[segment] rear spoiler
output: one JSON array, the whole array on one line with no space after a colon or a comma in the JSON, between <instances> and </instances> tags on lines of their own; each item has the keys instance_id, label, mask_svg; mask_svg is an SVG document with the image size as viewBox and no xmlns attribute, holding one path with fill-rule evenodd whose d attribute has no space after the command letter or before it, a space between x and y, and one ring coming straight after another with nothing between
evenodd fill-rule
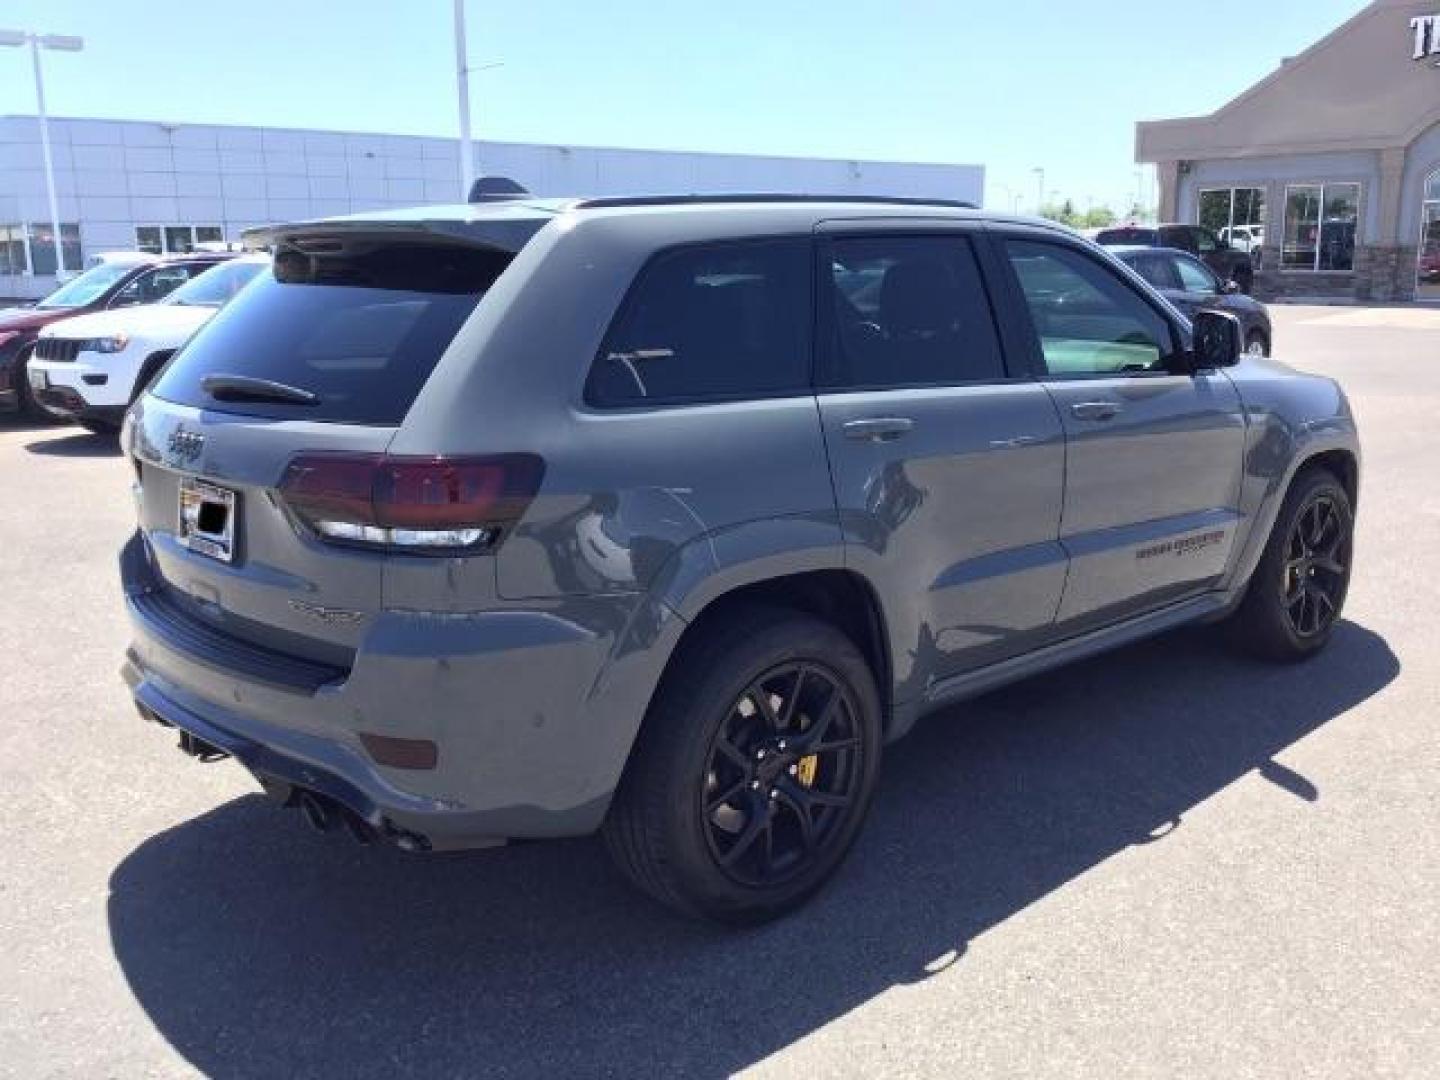
<instances>
[{"instance_id":1,"label":"rear spoiler","mask_svg":"<svg viewBox=\"0 0 1440 1080\"><path fill-rule=\"evenodd\" d=\"M446 217L397 217L393 219L364 216L262 226L246 230L241 234L246 250L263 251L287 245L315 255L335 254L360 245L404 243L421 244L452 244L517 253L555 214L532 206L488 209L483 215Z\"/></svg>"}]
</instances>

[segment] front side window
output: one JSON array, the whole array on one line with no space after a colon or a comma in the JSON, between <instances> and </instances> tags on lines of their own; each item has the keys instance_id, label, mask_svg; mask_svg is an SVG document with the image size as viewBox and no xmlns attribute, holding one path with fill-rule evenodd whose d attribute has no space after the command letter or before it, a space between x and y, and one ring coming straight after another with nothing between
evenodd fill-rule
<instances>
[{"instance_id":1,"label":"front side window","mask_svg":"<svg viewBox=\"0 0 1440 1080\"><path fill-rule=\"evenodd\" d=\"M1171 261L1185 291L1195 293L1214 294L1219 292L1219 284L1213 273L1203 264L1193 259L1173 257Z\"/></svg>"},{"instance_id":2,"label":"front side window","mask_svg":"<svg viewBox=\"0 0 1440 1080\"><path fill-rule=\"evenodd\" d=\"M711 400L729 400L807 392L809 385L810 270L811 250L809 239L785 239L680 248L658 256L643 269L591 368L585 399L597 407L623 407Z\"/></svg>"},{"instance_id":3,"label":"front side window","mask_svg":"<svg viewBox=\"0 0 1440 1080\"><path fill-rule=\"evenodd\" d=\"M1005 377L1004 363L986 291L970 241L962 237L909 237L836 239L829 268L828 302L834 323L821 382L831 389L880 389L996 380Z\"/></svg>"},{"instance_id":4,"label":"front side window","mask_svg":"<svg viewBox=\"0 0 1440 1080\"><path fill-rule=\"evenodd\" d=\"M145 272L123 287L109 302L109 307L123 307L155 303L162 299L189 280L192 275L191 269L183 266L158 267Z\"/></svg>"},{"instance_id":5,"label":"front side window","mask_svg":"<svg viewBox=\"0 0 1440 1080\"><path fill-rule=\"evenodd\" d=\"M1360 184L1295 185L1287 188L1282 263L1288 269L1320 271L1352 271L1353 267L1360 197Z\"/></svg>"},{"instance_id":6,"label":"front side window","mask_svg":"<svg viewBox=\"0 0 1440 1080\"><path fill-rule=\"evenodd\" d=\"M1168 322L1121 278L1092 259L1067 246L1035 241L1007 240L1006 250L1027 304L1039 342L1047 374L1058 377L1133 374L1164 371L1174 340Z\"/></svg>"}]
</instances>

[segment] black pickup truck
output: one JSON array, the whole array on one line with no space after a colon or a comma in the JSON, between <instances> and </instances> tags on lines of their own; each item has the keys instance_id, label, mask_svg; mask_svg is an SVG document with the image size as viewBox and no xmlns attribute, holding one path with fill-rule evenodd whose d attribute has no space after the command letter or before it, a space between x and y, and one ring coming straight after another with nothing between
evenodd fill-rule
<instances>
[{"instance_id":1,"label":"black pickup truck","mask_svg":"<svg viewBox=\"0 0 1440 1080\"><path fill-rule=\"evenodd\" d=\"M1150 247L1171 248L1186 251L1200 258L1224 281L1234 281L1243 293L1250 293L1253 287L1255 268L1251 256L1220 239L1210 230L1199 226L1173 223L1154 226L1130 225L1112 227L1100 230L1095 236L1096 242L1107 247Z\"/></svg>"}]
</instances>

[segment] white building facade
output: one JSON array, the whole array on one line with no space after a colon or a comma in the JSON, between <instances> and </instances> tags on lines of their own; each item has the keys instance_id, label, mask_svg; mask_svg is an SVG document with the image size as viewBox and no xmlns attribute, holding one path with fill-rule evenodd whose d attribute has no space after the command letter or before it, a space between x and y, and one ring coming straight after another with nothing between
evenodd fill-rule
<instances>
[{"instance_id":1,"label":"white building facade","mask_svg":"<svg viewBox=\"0 0 1440 1080\"><path fill-rule=\"evenodd\" d=\"M382 134L151 122L51 118L49 125L66 273L80 270L88 256L107 250L187 251L194 243L237 239L243 229L267 223L461 199L458 140ZM985 172L981 166L794 158L487 142L475 143L476 174L508 175L542 197L761 191L825 194L876 194L983 202ZM56 265L38 122L31 116L0 116L0 297L38 298L56 285Z\"/></svg>"}]
</instances>

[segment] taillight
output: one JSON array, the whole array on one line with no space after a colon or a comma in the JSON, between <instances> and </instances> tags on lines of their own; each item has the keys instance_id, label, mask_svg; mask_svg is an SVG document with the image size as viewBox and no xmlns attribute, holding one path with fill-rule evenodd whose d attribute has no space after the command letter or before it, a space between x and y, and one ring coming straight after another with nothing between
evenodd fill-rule
<instances>
[{"instance_id":1,"label":"taillight","mask_svg":"<svg viewBox=\"0 0 1440 1080\"><path fill-rule=\"evenodd\" d=\"M278 487L282 500L303 526L321 539L335 543L424 554L482 553L496 550L512 526L519 521L540 486L544 471L542 458L524 453L479 457L420 457L312 452L293 457Z\"/></svg>"}]
</instances>

